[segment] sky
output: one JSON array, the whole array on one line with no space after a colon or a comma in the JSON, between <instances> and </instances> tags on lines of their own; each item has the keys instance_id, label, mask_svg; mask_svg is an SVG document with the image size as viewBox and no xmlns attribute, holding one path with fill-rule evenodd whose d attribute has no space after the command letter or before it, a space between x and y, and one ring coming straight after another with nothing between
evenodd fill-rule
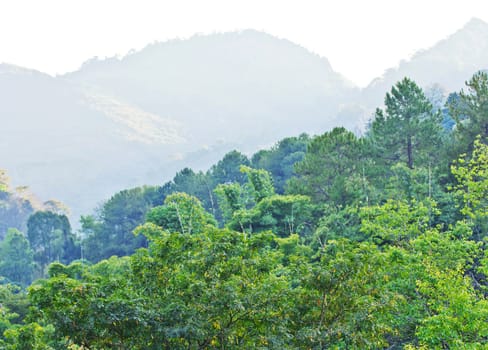
<instances>
[{"instance_id":1,"label":"sky","mask_svg":"<svg viewBox=\"0 0 488 350\"><path fill-rule=\"evenodd\" d=\"M13 64L55 75L78 69L84 61L96 56L101 58L127 54L131 50L140 50L149 43L177 38L188 38L196 34L205 34L253 28L289 40L329 59L333 69L360 86L364 86L387 69L395 66L403 59L407 59L418 50L428 48L456 31L472 18L476 17L488 22L488 0L401 0L337 0L331 1L295 0L179 0L169 1L139 0L135 1L117 0L0 0L0 62Z\"/></svg>"}]
</instances>

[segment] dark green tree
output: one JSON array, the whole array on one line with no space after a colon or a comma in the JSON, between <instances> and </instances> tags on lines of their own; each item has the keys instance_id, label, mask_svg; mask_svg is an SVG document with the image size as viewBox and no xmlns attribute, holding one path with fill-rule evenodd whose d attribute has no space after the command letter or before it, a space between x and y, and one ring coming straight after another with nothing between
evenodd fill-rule
<instances>
[{"instance_id":1,"label":"dark green tree","mask_svg":"<svg viewBox=\"0 0 488 350\"><path fill-rule=\"evenodd\" d=\"M418 165L432 162L434 165L437 153L441 147L442 118L439 112L434 112L431 104L424 94L421 88L413 81L408 78L397 83L385 97L385 110L377 109L375 117L370 127L369 134L374 146L376 159L381 160L384 165L390 166L398 162L403 162L411 169Z\"/></svg>"},{"instance_id":2,"label":"dark green tree","mask_svg":"<svg viewBox=\"0 0 488 350\"><path fill-rule=\"evenodd\" d=\"M306 134L302 134L298 137L289 137L280 141L269 150L261 150L254 154L252 158L252 167L258 169L265 169L270 173L274 181L274 185L278 194L284 194L286 183L291 177L295 175L295 171L294 166L304 158L307 147L310 142L310 137Z\"/></svg>"},{"instance_id":3,"label":"dark green tree","mask_svg":"<svg viewBox=\"0 0 488 350\"><path fill-rule=\"evenodd\" d=\"M454 129L455 143L457 154L453 156L455 158L462 153L468 153L472 152L475 139L479 134L483 143L488 144L488 74L485 72L480 72L476 74L466 83L467 87L467 91L461 91L456 99L450 100L448 104L450 113L456 123Z\"/></svg>"},{"instance_id":4,"label":"dark green tree","mask_svg":"<svg viewBox=\"0 0 488 350\"><path fill-rule=\"evenodd\" d=\"M112 256L123 256L132 254L136 249L148 245L146 240L143 236L135 237L131 232L139 225L144 223L147 212L152 208L163 203L164 199L162 188L158 187L145 186L121 191L113 196L105 203L104 203L95 216L90 216L82 217L82 231L87 237L83 243L84 257L93 262Z\"/></svg>"},{"instance_id":5,"label":"dark green tree","mask_svg":"<svg viewBox=\"0 0 488 350\"><path fill-rule=\"evenodd\" d=\"M46 266L53 261L59 261L67 263L80 257L79 250L76 246L75 238L71 231L71 227L68 218L64 215L60 215L50 212L39 211L29 217L27 225L27 236L31 247L34 252L34 259L37 264L42 275Z\"/></svg>"},{"instance_id":6,"label":"dark green tree","mask_svg":"<svg viewBox=\"0 0 488 350\"><path fill-rule=\"evenodd\" d=\"M202 203L206 210L207 210L213 214L217 211L214 195L213 193L214 183L212 179L209 175L202 172L195 172L189 168L184 168L175 175L172 181L169 182L163 187L164 195L167 196L173 193L179 192L183 192L198 198Z\"/></svg>"},{"instance_id":7,"label":"dark green tree","mask_svg":"<svg viewBox=\"0 0 488 350\"><path fill-rule=\"evenodd\" d=\"M304 159L296 165L297 177L290 180L289 191L292 193L309 195L315 203L328 203L338 206L343 206L359 200L368 201L369 184L367 178L368 159L364 156L364 141L358 138L351 132L343 128L334 128L333 130L314 138L309 145Z\"/></svg>"},{"instance_id":8,"label":"dark green tree","mask_svg":"<svg viewBox=\"0 0 488 350\"><path fill-rule=\"evenodd\" d=\"M9 229L5 238L0 244L0 275L6 277L9 281L17 283L25 287L31 283L35 266L32 251L29 242L23 233L15 229Z\"/></svg>"},{"instance_id":9,"label":"dark green tree","mask_svg":"<svg viewBox=\"0 0 488 350\"><path fill-rule=\"evenodd\" d=\"M216 164L211 167L207 174L211 179L214 187L220 184L230 183L228 182L243 184L246 182L246 175L240 171L241 165L250 166L251 164L248 158L243 154L235 150L228 153Z\"/></svg>"}]
</instances>

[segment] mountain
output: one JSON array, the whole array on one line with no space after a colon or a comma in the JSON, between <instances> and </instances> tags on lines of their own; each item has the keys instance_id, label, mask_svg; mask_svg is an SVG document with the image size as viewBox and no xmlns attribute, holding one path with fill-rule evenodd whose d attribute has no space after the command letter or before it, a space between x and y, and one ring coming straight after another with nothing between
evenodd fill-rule
<instances>
[{"instance_id":1,"label":"mountain","mask_svg":"<svg viewBox=\"0 0 488 350\"><path fill-rule=\"evenodd\" d=\"M73 211L73 217L77 218L81 213L90 213L98 202L124 187L144 183L147 179L146 173L153 163L151 157L156 157L170 161L170 154L161 154L157 146L141 143L136 139L150 136L130 125L127 120L118 120L115 113L101 112L94 107L92 101L86 99L79 87L63 79L55 78L37 71L25 69L10 65L0 64L0 95L2 99L0 106L0 168L6 169L13 180L15 186L29 185L36 194L44 200L54 198L64 201ZM113 110L121 110L128 114L136 115L137 111L113 102L105 104ZM168 132L166 143L176 143L178 136ZM140 130L144 124L140 123L136 125ZM121 111L118 115L123 116Z\"/></svg>"},{"instance_id":2,"label":"mountain","mask_svg":"<svg viewBox=\"0 0 488 350\"><path fill-rule=\"evenodd\" d=\"M186 166L203 169L216 161L226 152L236 148L249 152L271 144L282 137L307 132L318 133L335 126L334 117L340 105L358 93L358 89L333 70L328 61L290 42L256 31L248 31L198 36L189 39L155 43L121 58L88 61L78 71L55 78L40 72L4 64L0 66L0 126L2 133L0 140L0 168L5 168L18 185L28 184L42 199L57 198L71 207L75 225L80 214L90 213L97 204L119 190L143 184L160 184L167 180L180 168Z\"/></svg>"},{"instance_id":3,"label":"mountain","mask_svg":"<svg viewBox=\"0 0 488 350\"><path fill-rule=\"evenodd\" d=\"M480 19L472 18L464 27L428 49L419 51L408 60L401 61L398 67L388 69L383 76L372 81L362 92L362 103L370 109L382 105L385 94L398 81L408 76L424 88L436 86L447 93L459 90L464 87L464 82L470 78L477 71L488 68L488 24Z\"/></svg>"},{"instance_id":4,"label":"mountain","mask_svg":"<svg viewBox=\"0 0 488 350\"><path fill-rule=\"evenodd\" d=\"M192 37L188 40L177 40L149 45L141 51L130 54L120 59L90 60L79 71L68 74L65 78L83 85L89 95L100 93L115 97L156 115L168 118L182 126L182 131L190 149L212 146L217 143L231 143L241 145L246 151L255 150L257 145L268 144L286 136L304 131L320 132L333 126L331 122L338 110L338 106L348 100L358 90L332 69L327 59L318 56L293 43L253 30Z\"/></svg>"},{"instance_id":5,"label":"mountain","mask_svg":"<svg viewBox=\"0 0 488 350\"><path fill-rule=\"evenodd\" d=\"M253 30L197 36L188 39L154 43L137 52L133 52L121 58L93 59L88 61L77 71L56 77L6 64L0 65L0 132L0 168L5 168L15 181L14 186L27 184L44 200L54 198L62 201L72 208L72 219L75 226L79 214L89 214L97 204L119 190L144 184L161 184L170 178L176 170L188 166L198 169L206 169L228 151L236 149L249 153L270 145L284 137L304 132L319 133L340 125L355 131L363 129L374 108L382 105L385 94L400 79L408 75L425 88L437 84L444 92L458 91L475 71L488 68L488 24L474 18L457 32L424 51L420 51L361 90L332 69L327 59L312 53L292 42Z\"/></svg>"}]
</instances>

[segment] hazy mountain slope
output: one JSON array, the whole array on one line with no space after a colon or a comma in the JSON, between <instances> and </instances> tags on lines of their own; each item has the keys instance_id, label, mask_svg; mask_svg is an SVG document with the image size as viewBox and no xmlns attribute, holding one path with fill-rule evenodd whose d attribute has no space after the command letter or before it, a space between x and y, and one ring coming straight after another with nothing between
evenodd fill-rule
<instances>
[{"instance_id":1,"label":"hazy mountain slope","mask_svg":"<svg viewBox=\"0 0 488 350\"><path fill-rule=\"evenodd\" d=\"M74 216L91 211L96 203L122 188L147 181L145 174L157 153L159 161L170 161L170 152L160 153L157 145L148 146L131 140L137 137L141 138L147 135L142 131L138 132L116 117L124 113L115 111L112 116L102 113L95 108L96 104L86 99L75 86L61 79L56 79L42 73L13 66L2 64L0 68L0 95L2 99L0 106L0 168L7 169L16 185L29 185L42 199L57 198L72 208ZM175 130L167 129L169 143L179 140ZM118 109L124 110L119 103Z\"/></svg>"},{"instance_id":2,"label":"hazy mountain slope","mask_svg":"<svg viewBox=\"0 0 488 350\"><path fill-rule=\"evenodd\" d=\"M78 71L56 79L42 73L9 65L0 65L0 93L3 98L0 107L2 137L0 141L0 167L8 170L17 185L28 184L42 199L57 198L72 208L75 221L81 213L90 213L98 203L120 189L148 183L162 183L183 166L206 168L232 148L251 151L272 143L284 136L293 135L303 131L320 132L333 126L331 122L341 103L358 92L352 85L332 70L327 60L311 53L299 46L257 31L245 31L237 33L218 34L154 44L123 58L88 62Z\"/></svg>"},{"instance_id":3,"label":"hazy mountain slope","mask_svg":"<svg viewBox=\"0 0 488 350\"><path fill-rule=\"evenodd\" d=\"M332 121L341 103L350 99L358 91L341 76L333 71L328 61L286 40L281 40L261 32L248 30L241 32L196 36L188 40L178 40L153 44L138 52L130 54L121 59L91 60L78 71L64 77L124 100L148 112L167 117L181 124L184 136L190 143L189 148L195 149L212 144L230 142L240 144L248 150L255 150L257 146L273 142L282 137L305 131L320 132L333 126Z\"/></svg>"},{"instance_id":4,"label":"hazy mountain slope","mask_svg":"<svg viewBox=\"0 0 488 350\"><path fill-rule=\"evenodd\" d=\"M367 88L362 91L362 101L367 106L373 108L382 104L386 91L390 90L392 85L406 76L411 78L424 88L437 84L447 92L459 91L464 86L464 82L470 78L477 71L488 68L488 24L478 19L471 19L464 27L428 49L419 51L408 60L402 61L398 67L387 70L382 77L374 80Z\"/></svg>"},{"instance_id":5,"label":"hazy mountain slope","mask_svg":"<svg viewBox=\"0 0 488 350\"><path fill-rule=\"evenodd\" d=\"M254 30L194 37L190 39L156 43L122 58L89 61L77 71L55 79L39 72L8 65L0 65L0 168L5 168L17 183L13 185L28 184L42 199L57 198L70 206L76 219L82 213L90 213L97 203L121 189L143 184L163 183L184 166L205 169L234 147L247 153L269 145L286 136L297 135L302 132L320 133L340 124L354 130L371 115L372 109L381 105L385 94L396 81L408 75L425 87L435 83L441 84L447 92L459 90L475 71L488 67L488 25L480 20L472 20L465 27L429 49L418 53L360 91L332 69L328 61L290 42Z\"/></svg>"}]
</instances>

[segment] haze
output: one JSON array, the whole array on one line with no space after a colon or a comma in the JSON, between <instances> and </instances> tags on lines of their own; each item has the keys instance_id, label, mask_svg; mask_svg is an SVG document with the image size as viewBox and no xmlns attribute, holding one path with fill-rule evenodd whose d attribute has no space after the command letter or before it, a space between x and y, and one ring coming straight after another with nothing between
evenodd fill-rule
<instances>
[{"instance_id":1,"label":"haze","mask_svg":"<svg viewBox=\"0 0 488 350\"><path fill-rule=\"evenodd\" d=\"M250 28L260 30L281 38L286 38L328 59L334 69L359 86L365 86L374 78L420 49L427 48L459 28L473 16L488 21L488 2L479 0L464 1L461 6L458 1L356 1L258 1L254 0L238 1L180 1L176 2L143 0L139 1L77 1L48 0L44 1L15 1L3 2L0 11L0 61L39 70L52 75L61 74L78 69L83 62L94 56L102 57L122 56L132 49L139 50L151 42L190 37L197 33L223 32Z\"/></svg>"}]
</instances>

